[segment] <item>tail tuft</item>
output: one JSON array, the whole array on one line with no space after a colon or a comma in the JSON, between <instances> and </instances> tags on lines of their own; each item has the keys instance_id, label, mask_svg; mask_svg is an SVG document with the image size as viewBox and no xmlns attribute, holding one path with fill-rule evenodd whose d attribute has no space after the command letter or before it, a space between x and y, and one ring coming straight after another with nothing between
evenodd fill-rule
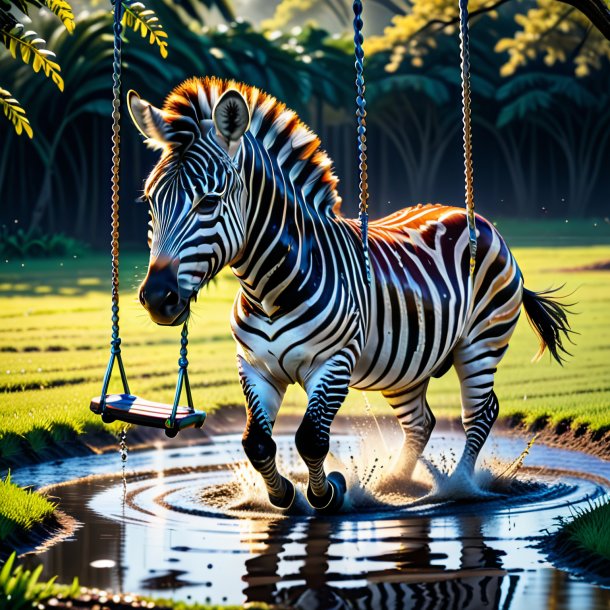
<instances>
[{"instance_id":1,"label":"tail tuft","mask_svg":"<svg viewBox=\"0 0 610 610\"><path fill-rule=\"evenodd\" d=\"M540 341L540 348L533 360L539 360L547 347L555 360L561 365L564 360L563 355L573 355L563 346L563 341L567 339L571 343L573 343L569 336L575 332L571 330L567 315L572 313L568 308L572 305L562 303L558 298L551 296L562 287L539 292L535 292L524 288L523 293L523 303L528 320Z\"/></svg>"}]
</instances>

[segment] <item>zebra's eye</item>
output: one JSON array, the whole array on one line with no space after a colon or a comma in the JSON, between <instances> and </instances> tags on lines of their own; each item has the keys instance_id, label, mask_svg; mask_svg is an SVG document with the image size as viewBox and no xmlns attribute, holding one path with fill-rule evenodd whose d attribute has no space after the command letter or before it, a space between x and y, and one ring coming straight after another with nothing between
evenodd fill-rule
<instances>
[{"instance_id":1,"label":"zebra's eye","mask_svg":"<svg viewBox=\"0 0 610 610\"><path fill-rule=\"evenodd\" d=\"M221 201L220 195L213 193L208 193L203 196L195 203L194 207L196 207L199 212L204 213L211 213L215 211L219 205Z\"/></svg>"}]
</instances>

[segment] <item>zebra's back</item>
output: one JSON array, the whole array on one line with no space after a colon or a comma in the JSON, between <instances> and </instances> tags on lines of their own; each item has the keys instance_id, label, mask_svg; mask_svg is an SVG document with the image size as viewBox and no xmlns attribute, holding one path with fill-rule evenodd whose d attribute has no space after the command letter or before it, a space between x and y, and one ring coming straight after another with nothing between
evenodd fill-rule
<instances>
[{"instance_id":1,"label":"zebra's back","mask_svg":"<svg viewBox=\"0 0 610 610\"><path fill-rule=\"evenodd\" d=\"M480 325L513 310L516 298L520 307L522 281L520 272L508 247L494 227L484 218L477 216L478 243L474 281L474 298L469 280L469 247L466 214L463 209L439 205L421 205L405 209L371 223L369 229L369 246L373 281L371 285L371 306L366 345L352 377L352 387L383 390L414 385L443 369L454 347Z\"/></svg>"}]
</instances>

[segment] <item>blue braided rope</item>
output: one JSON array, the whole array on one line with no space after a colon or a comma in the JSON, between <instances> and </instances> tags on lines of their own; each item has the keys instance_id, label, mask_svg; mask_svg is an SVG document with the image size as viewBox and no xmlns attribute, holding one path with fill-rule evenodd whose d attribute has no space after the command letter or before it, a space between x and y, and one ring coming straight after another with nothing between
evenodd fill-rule
<instances>
[{"instance_id":1,"label":"blue braided rope","mask_svg":"<svg viewBox=\"0 0 610 610\"><path fill-rule=\"evenodd\" d=\"M359 217L367 283L371 282L368 242L368 187L366 129L366 113L365 86L363 70L364 57L362 29L363 25L362 14L362 0L354 0L353 5L354 18L353 22L354 34L356 78L355 82L357 91L356 102L356 114L358 121L358 127L357 131L358 137L359 163Z\"/></svg>"},{"instance_id":2,"label":"blue braided rope","mask_svg":"<svg viewBox=\"0 0 610 610\"><path fill-rule=\"evenodd\" d=\"M112 174L111 185L112 193L111 216L111 244L112 266L112 339L113 353L120 353L119 318L119 185L120 163L120 116L121 94L121 63L122 41L121 37L123 9L121 0L112 0L114 10L113 17L113 85L112 90L113 94L112 107Z\"/></svg>"},{"instance_id":3,"label":"blue braided rope","mask_svg":"<svg viewBox=\"0 0 610 610\"><path fill-rule=\"evenodd\" d=\"M471 115L470 74L469 27L468 0L459 0L460 22L460 41L461 63L462 97L463 129L464 162L465 172L465 195L469 235L470 257L470 276L474 274L477 247L476 222L474 211L473 173L472 152Z\"/></svg>"},{"instance_id":4,"label":"blue braided rope","mask_svg":"<svg viewBox=\"0 0 610 610\"><path fill-rule=\"evenodd\" d=\"M106 393L115 357L118 363L125 393L129 394L129 388L121 357L121 345L119 321L119 198L120 152L120 125L122 96L121 92L122 84L122 19L124 10L122 0L111 0L113 7L113 56L112 147L112 170L111 239L112 271L112 325L111 358L104 382L102 396ZM187 355L188 333L187 321L182 329L180 368L186 370L188 365ZM192 408L192 401L188 387L189 404Z\"/></svg>"}]
</instances>

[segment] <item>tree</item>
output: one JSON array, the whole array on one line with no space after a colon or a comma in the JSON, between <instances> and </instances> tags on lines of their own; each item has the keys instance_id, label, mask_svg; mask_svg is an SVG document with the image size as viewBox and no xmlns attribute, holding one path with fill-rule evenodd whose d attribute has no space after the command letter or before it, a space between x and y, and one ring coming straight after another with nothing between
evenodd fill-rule
<instances>
[{"instance_id":1,"label":"tree","mask_svg":"<svg viewBox=\"0 0 610 610\"><path fill-rule=\"evenodd\" d=\"M592 69L599 69L603 58L610 59L610 6L607 0L537 0L535 7L524 9L514 3L502 9L513 16L517 26L511 35L499 41L495 48L496 52L508 54L508 59L502 69L505 76L532 60L542 56L549 66L558 61L572 61L577 76L584 76ZM421 67L426 56L437 43L440 34L456 36L459 17L457 0L412 0L406 7L397 1L383 2L377 1L395 14L381 35L371 36L365 41L365 52L370 55L380 52L390 52L390 60L387 65L388 71L396 70L401 63L408 59L415 67ZM283 0L278 6L273 19L263 23L266 28L284 27L303 11L309 11L314 7L328 7L327 0ZM473 26L483 17L496 18L501 7L511 0L469 0L469 8ZM343 15L343 27L349 26L350 16L347 0L333 3L336 13Z\"/></svg>"}]
</instances>

